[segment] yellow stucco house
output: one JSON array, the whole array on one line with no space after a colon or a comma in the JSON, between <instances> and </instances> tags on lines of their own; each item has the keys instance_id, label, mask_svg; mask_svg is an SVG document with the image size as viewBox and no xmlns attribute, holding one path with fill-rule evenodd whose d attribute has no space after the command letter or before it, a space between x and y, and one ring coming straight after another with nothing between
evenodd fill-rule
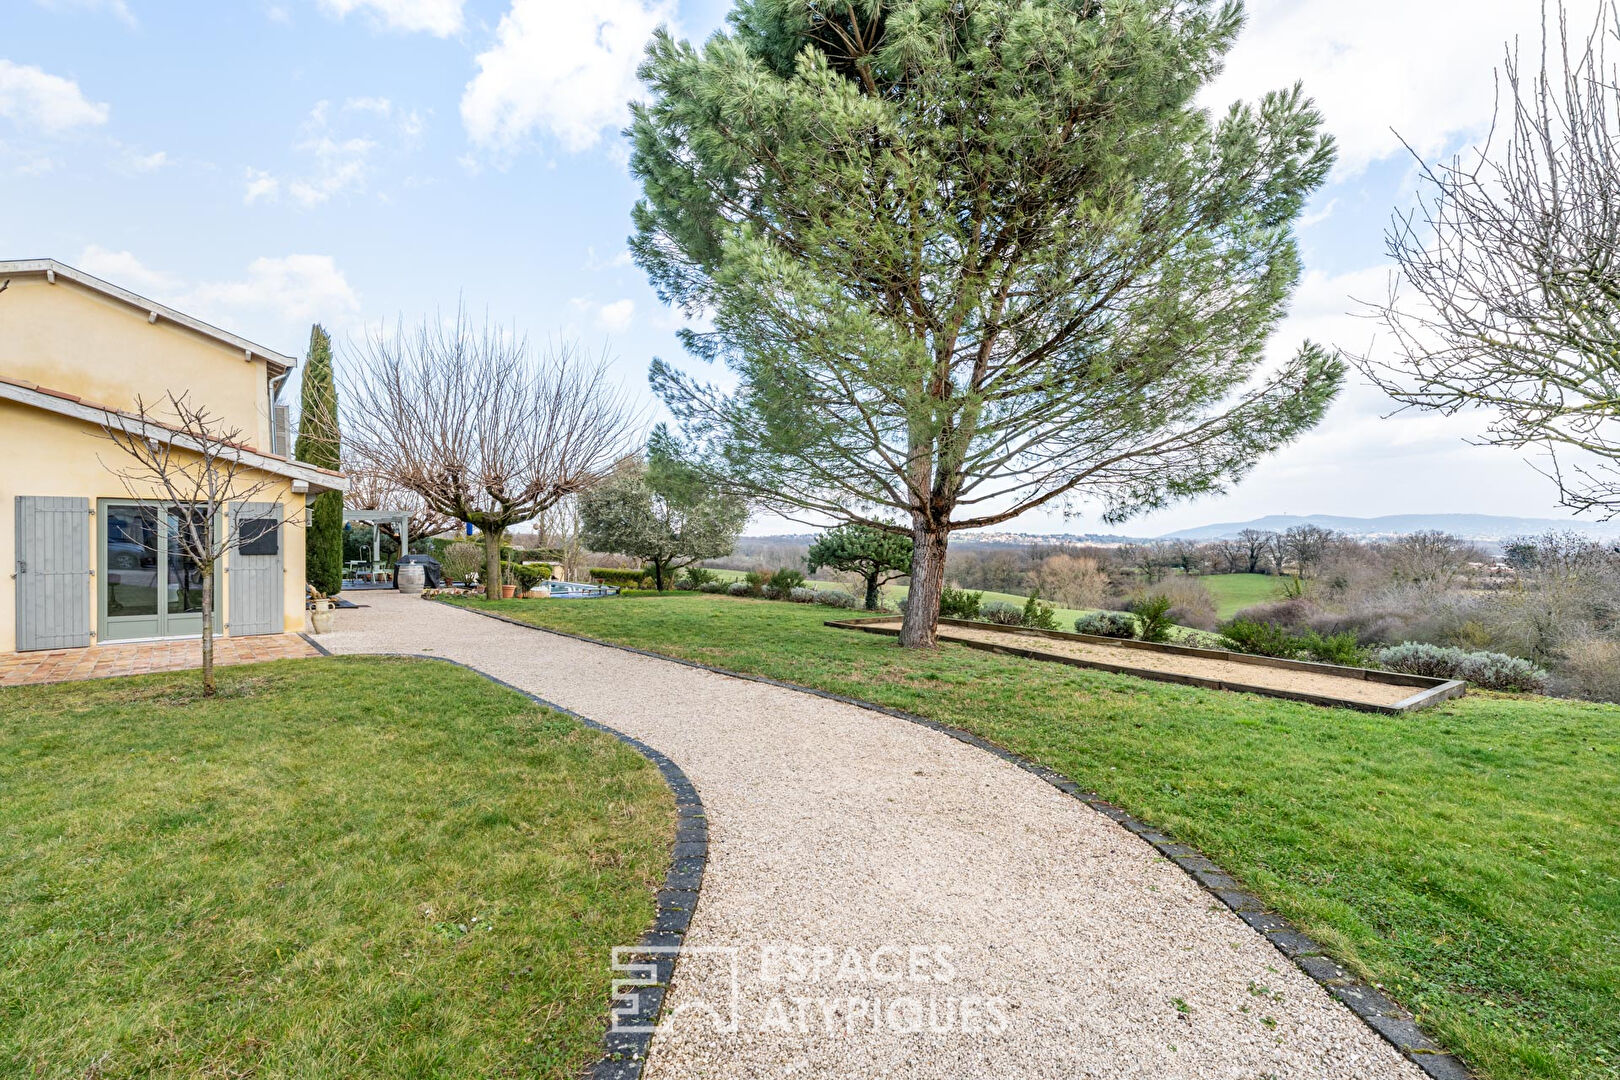
<instances>
[{"instance_id":1,"label":"yellow stucco house","mask_svg":"<svg viewBox=\"0 0 1620 1080\"><path fill-rule=\"evenodd\" d=\"M236 510L264 524L228 554L216 580L216 630L232 636L295 632L305 627L304 527L306 502L322 490L344 490L343 476L291 460L281 391L297 361L53 260L0 261L0 357L0 566L11 568L0 580L0 653L80 647L104 642L201 636L196 570L175 545L174 532L187 507L164 505L156 488L131 492L115 470L129 461L104 435L109 410L127 414L138 396L153 407L170 393L183 394L241 432L237 454L245 476L268 483ZM166 429L148 428L150 438L167 439Z\"/></svg>"}]
</instances>

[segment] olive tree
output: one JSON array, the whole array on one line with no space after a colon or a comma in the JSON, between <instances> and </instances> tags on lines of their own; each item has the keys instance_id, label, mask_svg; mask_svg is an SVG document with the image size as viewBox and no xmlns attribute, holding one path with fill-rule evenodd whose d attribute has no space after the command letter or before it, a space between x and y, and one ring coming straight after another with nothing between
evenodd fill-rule
<instances>
[{"instance_id":1,"label":"olive tree","mask_svg":"<svg viewBox=\"0 0 1620 1080\"><path fill-rule=\"evenodd\" d=\"M1334 155L1317 111L1297 85L1212 116L1196 98L1218 71L1242 24L1241 4L1208 0L739 0L728 29L695 46L659 32L641 69L649 99L633 108L631 166L645 193L635 209L631 252L665 299L707 320L682 336L690 353L729 365L733 378L715 384L655 360L651 383L680 421L690 459L718 482L793 520L851 522L912 537L914 554L902 645L934 644L950 534L1000 524L1037 508L1096 504L1110 523L1181 498L1219 490L1319 420L1343 378L1338 355L1311 343L1269 366L1263 354L1301 272L1292 226Z\"/></svg>"}]
</instances>

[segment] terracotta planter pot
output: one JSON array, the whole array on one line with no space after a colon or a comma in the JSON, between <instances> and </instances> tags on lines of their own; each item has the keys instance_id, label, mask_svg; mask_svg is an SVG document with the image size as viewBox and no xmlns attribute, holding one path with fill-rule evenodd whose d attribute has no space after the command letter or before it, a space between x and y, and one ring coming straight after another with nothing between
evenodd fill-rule
<instances>
[{"instance_id":1,"label":"terracotta planter pot","mask_svg":"<svg viewBox=\"0 0 1620 1080\"><path fill-rule=\"evenodd\" d=\"M501 589L502 597L506 599L514 598L516 591L516 584L502 584Z\"/></svg>"}]
</instances>

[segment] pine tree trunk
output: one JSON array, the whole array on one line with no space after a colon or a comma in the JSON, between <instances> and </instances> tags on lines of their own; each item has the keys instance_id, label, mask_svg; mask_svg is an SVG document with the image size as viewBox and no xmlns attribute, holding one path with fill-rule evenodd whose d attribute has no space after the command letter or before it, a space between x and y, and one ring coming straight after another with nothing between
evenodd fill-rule
<instances>
[{"instance_id":1,"label":"pine tree trunk","mask_svg":"<svg viewBox=\"0 0 1620 1080\"><path fill-rule=\"evenodd\" d=\"M503 530L486 528L483 531L485 552L486 598L492 600L502 599L502 578L500 558L501 537Z\"/></svg>"},{"instance_id":2,"label":"pine tree trunk","mask_svg":"<svg viewBox=\"0 0 1620 1080\"><path fill-rule=\"evenodd\" d=\"M213 565L206 568L201 581L202 636L201 641L203 696L208 698L216 695L216 686L214 673L213 610L214 603L213 588Z\"/></svg>"},{"instance_id":3,"label":"pine tree trunk","mask_svg":"<svg viewBox=\"0 0 1620 1080\"><path fill-rule=\"evenodd\" d=\"M866 575L865 610L877 612L879 604L879 586L878 582L879 572L874 571Z\"/></svg>"},{"instance_id":4,"label":"pine tree trunk","mask_svg":"<svg viewBox=\"0 0 1620 1080\"><path fill-rule=\"evenodd\" d=\"M916 522L913 534L914 549L908 598L899 641L904 648L930 648L936 644L940 602L944 585L945 563L949 535L947 530L921 522Z\"/></svg>"}]
</instances>

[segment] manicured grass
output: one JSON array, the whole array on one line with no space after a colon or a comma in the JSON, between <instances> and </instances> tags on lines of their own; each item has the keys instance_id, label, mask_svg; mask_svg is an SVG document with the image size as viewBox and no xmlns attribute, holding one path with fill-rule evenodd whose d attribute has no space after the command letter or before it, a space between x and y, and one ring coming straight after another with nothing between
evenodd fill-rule
<instances>
[{"instance_id":1,"label":"manicured grass","mask_svg":"<svg viewBox=\"0 0 1620 1080\"><path fill-rule=\"evenodd\" d=\"M1281 598L1283 579L1266 574L1238 574L1215 574L1203 575L1198 578L1209 590L1216 602L1218 617L1223 620L1229 619L1241 609Z\"/></svg>"},{"instance_id":2,"label":"manicured grass","mask_svg":"<svg viewBox=\"0 0 1620 1080\"><path fill-rule=\"evenodd\" d=\"M1157 683L945 646L927 654L901 651L888 639L822 626L842 613L816 607L697 595L629 600L470 602L534 623L885 703L967 729L1058 770L1208 853L1356 969L1416 1011L1427 1028L1489 1077L1614 1077L1620 1060L1620 708L1550 699L1478 694L1414 716L1388 717Z\"/></svg>"},{"instance_id":3,"label":"manicured grass","mask_svg":"<svg viewBox=\"0 0 1620 1080\"><path fill-rule=\"evenodd\" d=\"M674 828L674 804L655 768L625 746L467 671L430 661L348 658L221 668L217 700L197 700L195 672L0 691L0 1073L44 1077L576 1077L598 1051L607 1017L611 946L634 943L651 922Z\"/></svg>"}]
</instances>

